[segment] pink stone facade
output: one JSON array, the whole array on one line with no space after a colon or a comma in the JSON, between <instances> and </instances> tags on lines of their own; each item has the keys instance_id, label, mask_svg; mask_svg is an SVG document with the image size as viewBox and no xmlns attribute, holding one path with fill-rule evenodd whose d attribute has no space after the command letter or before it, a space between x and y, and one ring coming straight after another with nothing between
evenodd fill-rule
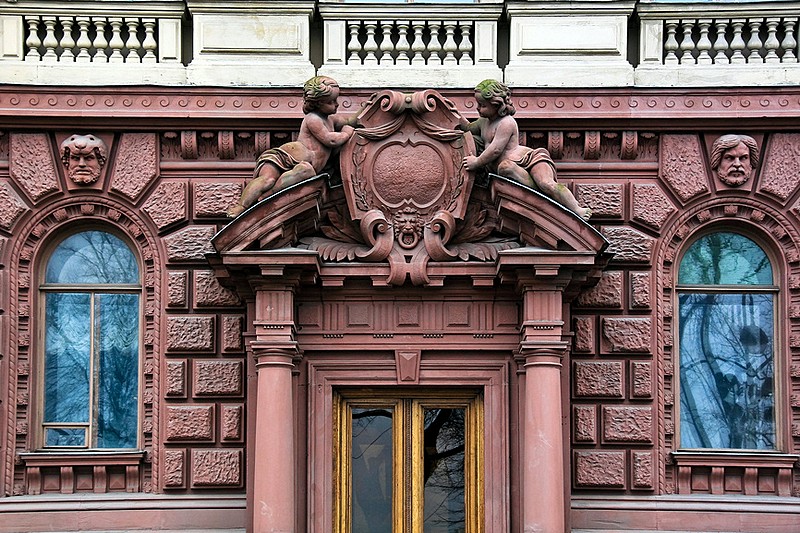
<instances>
[{"instance_id":1,"label":"pink stone facade","mask_svg":"<svg viewBox=\"0 0 800 533\"><path fill-rule=\"evenodd\" d=\"M446 261L440 257L337 262L335 253L297 245L303 236L320 236L334 222L322 215L340 199L336 188L307 182L257 205L232 223L225 213L241 193L259 153L293 139L302 118L300 91L260 89L189 89L123 88L73 97L66 89L1 87L0 102L0 532L23 531L21 515L3 511L4 503L51 495L97 494L119 503L124 495L153 497L151 508L140 507L143 527L265 531L331 532L334 509L332 409L336 391L368 386L381 389L469 387L482 391L485 411L484 522L486 533L545 531L637 530L708 531L711 518L690 522L708 511L722 532L764 521L771 532L796 530L800 509L800 300L800 91L790 87L776 91L660 90L515 89L521 137L529 147L549 149L561 181L594 213L587 224L544 197L500 181L471 193L520 247L487 260ZM754 235L777 267L776 406L778 448L773 455L677 453L676 427L679 405L675 282L679 257L697 234L722 227ZM42 268L53 245L76 228L106 228L130 242L141 269L141 346L138 450L119 454L41 453L42 351ZM747 186L733 189L717 180L708 162L712 142L730 132L751 134L759 144L761 160ZM57 152L67 135L88 132L103 137L110 154L98 182L79 188L68 179ZM361 109L373 91L343 89L340 111ZM470 91L441 91L468 118L476 118ZM134 530L135 521L107 502L91 510L120 514L108 523ZM372 171L393 173L397 161L383 156ZM35 531L55 531L58 521L41 517ZM695 494L716 498L711 507L693 507ZM735 508L739 496L751 497L740 517ZM410 186L398 173L396 196ZM435 158L424 150L401 159ZM666 507L690 521L678 525ZM64 126L87 117L74 131ZM176 512L173 502L190 502Z\"/></svg>"}]
</instances>

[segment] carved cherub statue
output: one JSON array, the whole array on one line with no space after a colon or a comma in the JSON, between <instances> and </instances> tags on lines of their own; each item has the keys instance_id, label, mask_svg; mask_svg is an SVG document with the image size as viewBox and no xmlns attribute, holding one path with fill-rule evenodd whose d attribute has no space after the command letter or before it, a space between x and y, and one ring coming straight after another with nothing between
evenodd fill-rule
<instances>
[{"instance_id":1,"label":"carved cherub statue","mask_svg":"<svg viewBox=\"0 0 800 533\"><path fill-rule=\"evenodd\" d=\"M334 115L338 107L339 85L332 78L324 76L316 76L305 83L303 88L304 102L303 110L306 115L302 122L297 140L267 150L258 157L254 173L254 178L245 188L238 203L228 210L229 217L236 217L246 209L257 202L259 197L270 191L275 192L314 176L318 174L326 164L333 149L346 143L353 134L356 123L356 116L342 117Z\"/></svg>"},{"instance_id":2,"label":"carved cherub statue","mask_svg":"<svg viewBox=\"0 0 800 533\"><path fill-rule=\"evenodd\" d=\"M475 97L480 118L470 123L462 124L462 128L482 137L486 145L484 151L478 156L466 156L463 161L464 166L471 171L487 165L490 171L536 189L540 191L588 221L591 215L591 209L580 206L574 196L566 186L557 182L554 163L546 149L540 148L534 149L519 145L519 132L517 123L513 116L516 111L510 100L510 90L504 83L489 79L481 82L475 88Z\"/></svg>"}]
</instances>

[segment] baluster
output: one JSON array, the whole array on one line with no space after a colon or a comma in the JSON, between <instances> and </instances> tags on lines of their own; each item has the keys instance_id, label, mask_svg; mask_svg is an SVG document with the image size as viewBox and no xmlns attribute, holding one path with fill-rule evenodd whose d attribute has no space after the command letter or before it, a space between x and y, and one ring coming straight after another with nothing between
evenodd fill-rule
<instances>
[{"instance_id":1,"label":"baluster","mask_svg":"<svg viewBox=\"0 0 800 533\"><path fill-rule=\"evenodd\" d=\"M378 65L378 60L377 56L378 46L375 37L377 26L377 21L365 21L366 32L367 34L366 40L364 47L366 54L363 64L368 65Z\"/></svg>"},{"instance_id":2,"label":"baluster","mask_svg":"<svg viewBox=\"0 0 800 533\"><path fill-rule=\"evenodd\" d=\"M711 19L702 19L697 22L700 28L700 36L697 44L697 48L699 52L697 60L697 64L712 64L713 62L709 52L712 48L712 44L709 38L709 29L711 25Z\"/></svg>"},{"instance_id":3,"label":"baluster","mask_svg":"<svg viewBox=\"0 0 800 533\"><path fill-rule=\"evenodd\" d=\"M455 57L455 53L458 49L454 37L456 25L456 21L446 21L444 23L446 34L445 42L443 46L443 49L446 55L443 61L443 65L456 65L457 61Z\"/></svg>"},{"instance_id":4,"label":"baluster","mask_svg":"<svg viewBox=\"0 0 800 533\"><path fill-rule=\"evenodd\" d=\"M121 18L113 17L115 18L108 18L112 28L112 37L109 42L109 46L111 49L111 54L109 57L109 62L114 63L119 62L123 62L124 58L122 54L122 50L125 44L121 36L121 28L123 22Z\"/></svg>"},{"instance_id":5,"label":"baluster","mask_svg":"<svg viewBox=\"0 0 800 533\"><path fill-rule=\"evenodd\" d=\"M391 38L391 34L394 25L394 21L386 21L381 23L382 37L380 45L381 55L379 59L379 64L384 65L389 65L393 63L394 58L392 57L394 49L394 44Z\"/></svg>"},{"instance_id":6,"label":"baluster","mask_svg":"<svg viewBox=\"0 0 800 533\"><path fill-rule=\"evenodd\" d=\"M733 52L729 61L733 64L742 64L746 62L746 60L742 52L746 46L742 36L743 27L745 23L745 19L732 19L731 23L733 27L733 36L730 47Z\"/></svg>"},{"instance_id":7,"label":"baluster","mask_svg":"<svg viewBox=\"0 0 800 533\"><path fill-rule=\"evenodd\" d=\"M398 40L396 46L398 52L396 64L401 65L410 65L410 60L409 53L410 49L410 45L407 38L408 31L410 23L405 21L397 21L398 33Z\"/></svg>"},{"instance_id":8,"label":"baluster","mask_svg":"<svg viewBox=\"0 0 800 533\"><path fill-rule=\"evenodd\" d=\"M414 34L413 41L411 45L411 49L413 56L411 61L412 65L424 65L426 62L424 57L425 45L423 39L423 34L425 25L424 21L412 21L412 27Z\"/></svg>"},{"instance_id":9,"label":"baluster","mask_svg":"<svg viewBox=\"0 0 800 533\"><path fill-rule=\"evenodd\" d=\"M717 19L715 24L716 28L716 38L713 47L715 51L714 60L714 64L726 64L731 62L726 53L728 49L728 44L725 37L726 29L730 19Z\"/></svg>"},{"instance_id":10,"label":"baluster","mask_svg":"<svg viewBox=\"0 0 800 533\"><path fill-rule=\"evenodd\" d=\"M141 57L139 53L141 46L138 36L139 21L135 18L126 18L125 23L128 28L128 37L125 43L125 48L127 49L128 53L126 57L126 62L130 62L141 63Z\"/></svg>"},{"instance_id":11,"label":"baluster","mask_svg":"<svg viewBox=\"0 0 800 533\"><path fill-rule=\"evenodd\" d=\"M471 39L472 22L462 21L459 25L461 33L461 41L460 45L461 55L459 62L460 65L474 65L474 60L472 56L473 52L473 47Z\"/></svg>"},{"instance_id":12,"label":"baluster","mask_svg":"<svg viewBox=\"0 0 800 533\"><path fill-rule=\"evenodd\" d=\"M440 32L441 24L437 21L430 21L428 24L430 32L430 40L428 46L429 54L428 64L441 65L442 63L442 59L441 52L442 48L440 40Z\"/></svg>"},{"instance_id":13,"label":"baluster","mask_svg":"<svg viewBox=\"0 0 800 533\"><path fill-rule=\"evenodd\" d=\"M694 18L689 20L684 20L682 25L683 37L680 46L682 53L680 59L680 63L683 65L694 64L696 61L692 54L695 47L692 37L692 32L695 22Z\"/></svg>"},{"instance_id":14,"label":"baluster","mask_svg":"<svg viewBox=\"0 0 800 533\"><path fill-rule=\"evenodd\" d=\"M360 26L360 21L355 22L349 22L349 27L350 37L347 48L350 53L348 60L348 64L360 64L361 60L359 54L361 47L358 37Z\"/></svg>"},{"instance_id":15,"label":"baluster","mask_svg":"<svg viewBox=\"0 0 800 533\"><path fill-rule=\"evenodd\" d=\"M93 58L93 62L108 62L108 57L107 53L108 46L108 42L105 36L106 19L102 17L93 17L92 20L96 28L96 34L93 46L95 49L95 54Z\"/></svg>"},{"instance_id":16,"label":"baluster","mask_svg":"<svg viewBox=\"0 0 800 533\"><path fill-rule=\"evenodd\" d=\"M793 34L794 30L795 21L791 19L784 19L784 27L785 35L781 45L784 52L782 59L783 63L796 62L798 56L794 53L798 43Z\"/></svg>"},{"instance_id":17,"label":"baluster","mask_svg":"<svg viewBox=\"0 0 800 533\"><path fill-rule=\"evenodd\" d=\"M43 44L46 49L45 53L43 57L43 61L48 61L53 62L58 60L58 58L55 50L59 43L55 36L56 17L50 16L43 16L42 19L46 27L46 35L43 41Z\"/></svg>"},{"instance_id":18,"label":"baluster","mask_svg":"<svg viewBox=\"0 0 800 533\"><path fill-rule=\"evenodd\" d=\"M667 32L667 36L664 45L664 49L666 53L664 61L664 65L676 65L680 63L676 53L679 47L676 37L676 31L678 24L678 20L669 20L665 22Z\"/></svg>"},{"instance_id":19,"label":"baluster","mask_svg":"<svg viewBox=\"0 0 800 533\"><path fill-rule=\"evenodd\" d=\"M781 46L777 38L777 31L780 20L779 18L768 18L766 20L768 35L764 45L767 52L763 62L768 63L779 63L780 59L776 51Z\"/></svg>"},{"instance_id":20,"label":"baluster","mask_svg":"<svg viewBox=\"0 0 800 533\"><path fill-rule=\"evenodd\" d=\"M748 63L758 62L763 64L763 60L760 55L760 51L762 47L762 42L759 33L762 19L750 19L749 22L750 30L751 34L746 47L749 49L750 53L747 59Z\"/></svg>"},{"instance_id":21,"label":"baluster","mask_svg":"<svg viewBox=\"0 0 800 533\"><path fill-rule=\"evenodd\" d=\"M76 44L72 36L73 21L72 17L59 17L63 31L62 38L60 44L62 51L60 61L73 62L75 59L74 50Z\"/></svg>"},{"instance_id":22,"label":"baluster","mask_svg":"<svg viewBox=\"0 0 800 533\"><path fill-rule=\"evenodd\" d=\"M157 48L157 43L154 36L156 23L156 19L149 19L142 19L145 29L145 37L142 46L145 52L142 62L145 63L157 63L157 58L155 52Z\"/></svg>"},{"instance_id":23,"label":"baluster","mask_svg":"<svg viewBox=\"0 0 800 533\"><path fill-rule=\"evenodd\" d=\"M25 59L33 61L41 61L41 55L39 48L42 44L39 38L38 33L39 22L40 20L38 16L29 16L25 18L28 25L28 34L26 40L26 45L28 49Z\"/></svg>"},{"instance_id":24,"label":"baluster","mask_svg":"<svg viewBox=\"0 0 800 533\"><path fill-rule=\"evenodd\" d=\"M89 50L91 47L92 43L89 37L89 29L90 21L89 17L76 17L76 20L79 27L79 37L77 41L78 53L76 57L76 62L91 62L91 57Z\"/></svg>"}]
</instances>

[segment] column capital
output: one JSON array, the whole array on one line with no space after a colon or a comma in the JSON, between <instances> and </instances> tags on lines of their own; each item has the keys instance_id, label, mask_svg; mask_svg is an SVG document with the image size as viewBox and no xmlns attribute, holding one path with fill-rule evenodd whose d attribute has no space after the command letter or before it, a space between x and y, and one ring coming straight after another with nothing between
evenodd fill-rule
<instances>
[{"instance_id":1,"label":"column capital","mask_svg":"<svg viewBox=\"0 0 800 533\"><path fill-rule=\"evenodd\" d=\"M536 366L550 366L561 367L563 360L569 349L569 343L564 341L560 342L545 342L523 341L515 355L515 359L520 366L526 369Z\"/></svg>"},{"instance_id":2,"label":"column capital","mask_svg":"<svg viewBox=\"0 0 800 533\"><path fill-rule=\"evenodd\" d=\"M300 352L297 343L289 341L277 344L271 343L268 345L258 341L251 342L251 348L256 364L256 368L283 366L290 368L294 368L295 364L295 359L299 358Z\"/></svg>"}]
</instances>

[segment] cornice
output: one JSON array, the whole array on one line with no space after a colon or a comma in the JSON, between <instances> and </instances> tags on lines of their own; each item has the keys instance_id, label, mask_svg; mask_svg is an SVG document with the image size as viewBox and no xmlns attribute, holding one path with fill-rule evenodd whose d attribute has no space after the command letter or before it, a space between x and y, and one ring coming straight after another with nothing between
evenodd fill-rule
<instances>
[{"instance_id":1,"label":"cornice","mask_svg":"<svg viewBox=\"0 0 800 533\"><path fill-rule=\"evenodd\" d=\"M86 125L105 124L110 120L147 124L149 128L169 128L183 125L212 126L237 121L237 129L264 128L264 120L293 122L302 118L302 96L299 88L260 89L246 88L80 87L51 87L0 85L0 128L62 123L79 117ZM512 97L517 109L516 119L544 121L548 124L593 121L627 121L643 123L651 121L703 121L702 125L710 125L735 119L753 124L765 121L786 123L785 127L797 128L797 120L800 116L800 87L744 88L725 89L625 88L590 89L538 88L514 88ZM442 93L468 118L476 116L472 89L441 89ZM374 89L343 89L339 113L356 113Z\"/></svg>"}]
</instances>

